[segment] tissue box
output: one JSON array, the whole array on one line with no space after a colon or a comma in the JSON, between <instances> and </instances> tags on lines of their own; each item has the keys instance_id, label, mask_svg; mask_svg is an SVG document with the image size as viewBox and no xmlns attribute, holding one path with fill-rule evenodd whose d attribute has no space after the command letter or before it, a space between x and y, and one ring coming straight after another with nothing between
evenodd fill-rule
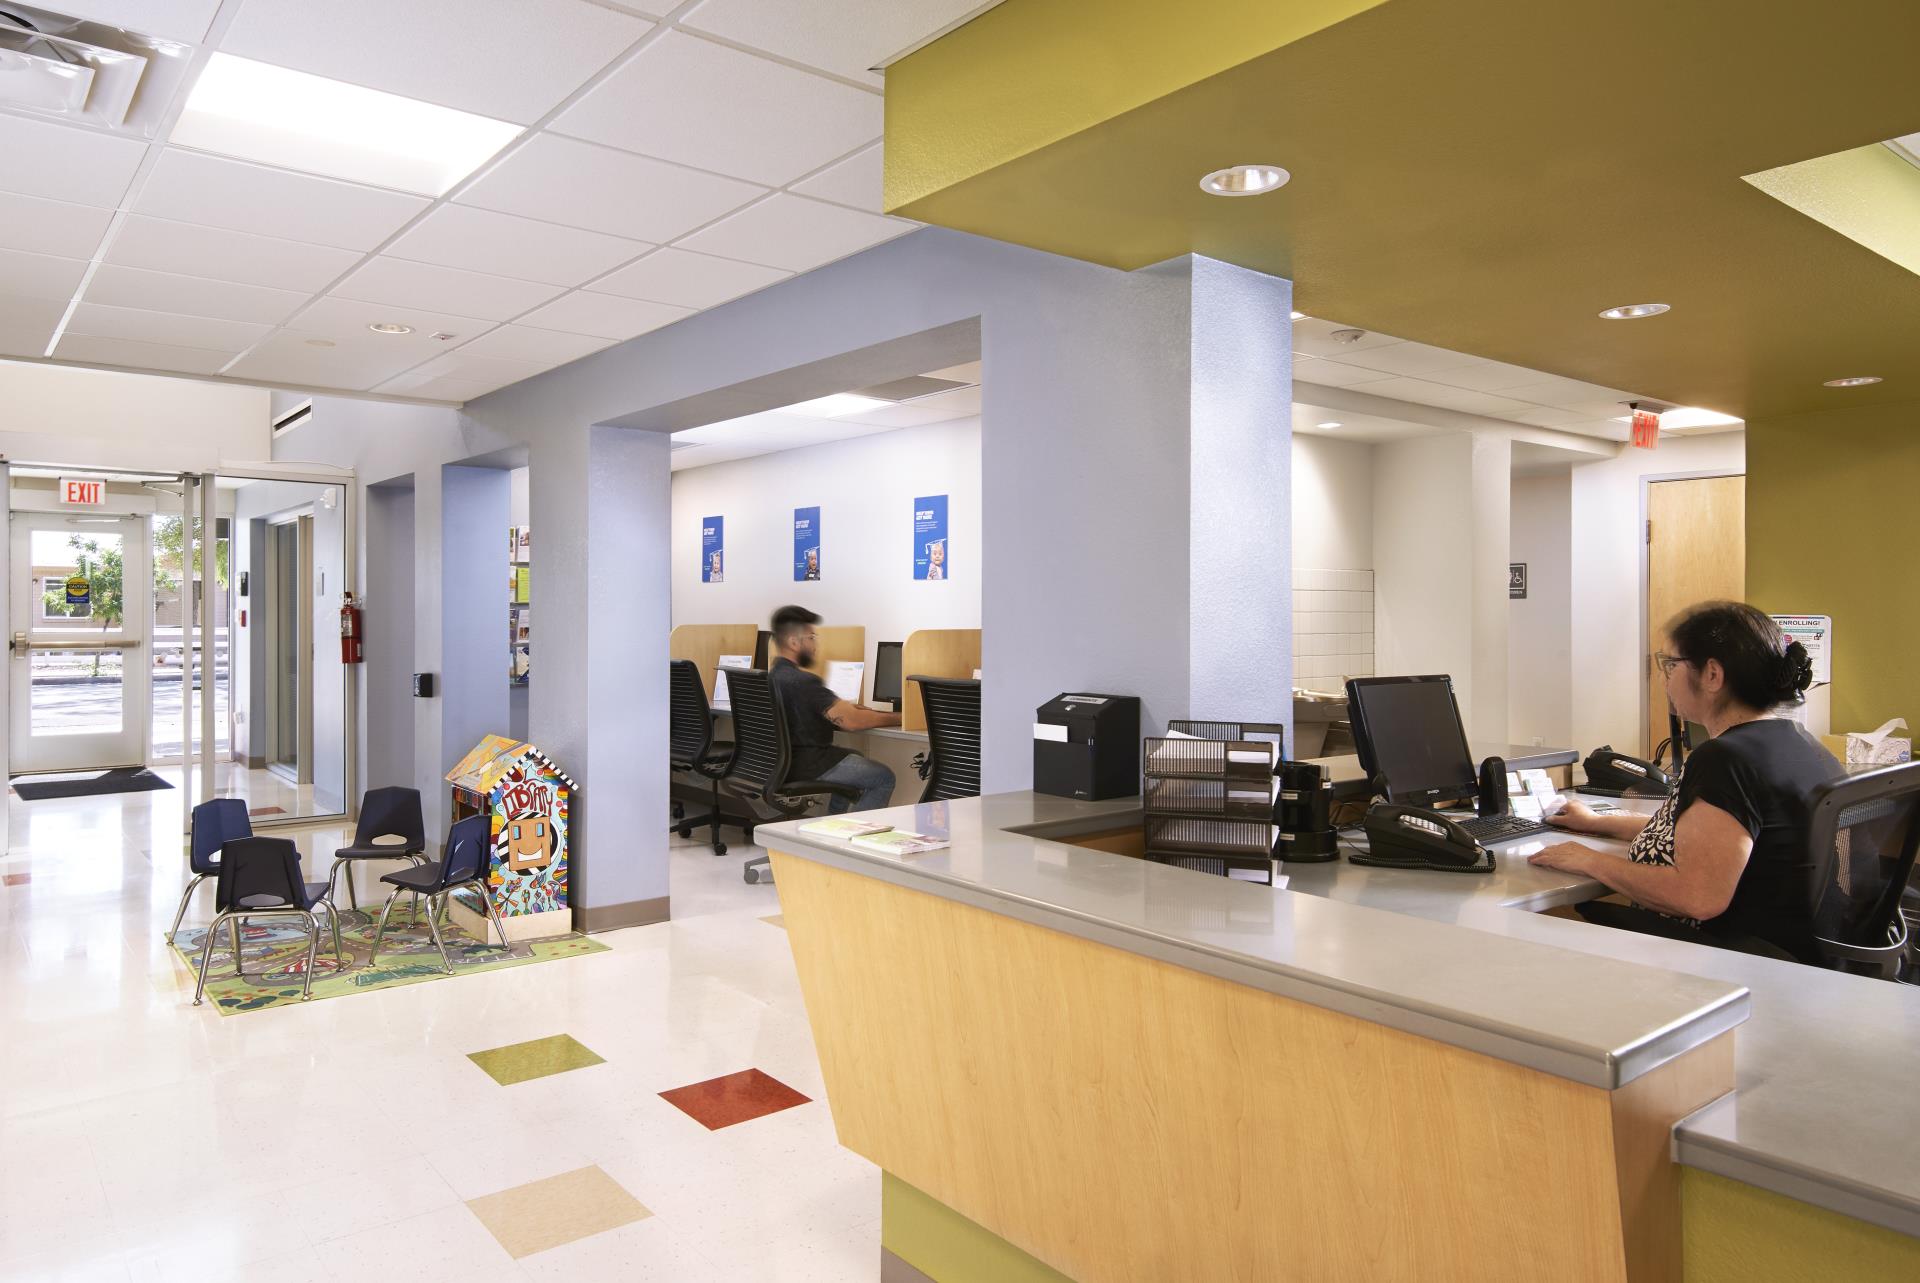
<instances>
[{"instance_id":1,"label":"tissue box","mask_svg":"<svg viewBox=\"0 0 1920 1283\"><path fill-rule=\"evenodd\" d=\"M1848 733L1845 738L1845 763L1849 766L1869 766L1898 764L1910 761L1912 757L1912 742L1909 736L1896 736L1894 732L1908 730L1905 719L1895 718L1885 723L1874 731L1865 733Z\"/></svg>"}]
</instances>

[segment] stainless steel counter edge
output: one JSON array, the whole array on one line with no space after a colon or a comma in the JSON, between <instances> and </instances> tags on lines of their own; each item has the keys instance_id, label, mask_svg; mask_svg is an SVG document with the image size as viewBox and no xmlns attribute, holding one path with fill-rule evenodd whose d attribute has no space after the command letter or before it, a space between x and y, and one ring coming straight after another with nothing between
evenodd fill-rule
<instances>
[{"instance_id":1,"label":"stainless steel counter edge","mask_svg":"<svg viewBox=\"0 0 1920 1283\"><path fill-rule=\"evenodd\" d=\"M1237 953L974 883L922 865L908 866L831 839L814 839L791 822L758 827L762 845L909 889L937 892L946 898L1237 983L1609 1091L1724 1033L1749 1018L1749 995L1744 987L1724 986L1716 998L1626 1044L1598 1051L1521 1026L1484 1019L1273 960ZM1079 857L1138 863L1129 857L1072 847Z\"/></svg>"},{"instance_id":2,"label":"stainless steel counter edge","mask_svg":"<svg viewBox=\"0 0 1920 1283\"><path fill-rule=\"evenodd\" d=\"M1920 1237L1920 1208L1893 1191L1778 1159L1731 1139L1731 1120L1738 1107L1738 1092L1718 1099L1680 1121L1674 1128L1671 1150L1674 1161L1910 1236Z\"/></svg>"}]
</instances>

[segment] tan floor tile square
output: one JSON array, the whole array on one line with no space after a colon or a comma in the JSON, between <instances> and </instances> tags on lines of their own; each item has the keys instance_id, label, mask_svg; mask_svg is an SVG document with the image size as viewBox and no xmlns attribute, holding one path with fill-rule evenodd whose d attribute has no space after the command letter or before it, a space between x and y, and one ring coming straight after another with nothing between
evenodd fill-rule
<instances>
[{"instance_id":1,"label":"tan floor tile square","mask_svg":"<svg viewBox=\"0 0 1920 1283\"><path fill-rule=\"evenodd\" d=\"M562 1034L469 1054L469 1058L497 1082L504 1086L604 1063L604 1059L568 1035Z\"/></svg>"},{"instance_id":2,"label":"tan floor tile square","mask_svg":"<svg viewBox=\"0 0 1920 1283\"><path fill-rule=\"evenodd\" d=\"M758 920L785 929L784 916L785 915L778 913L762 917Z\"/></svg>"},{"instance_id":3,"label":"tan floor tile square","mask_svg":"<svg viewBox=\"0 0 1920 1283\"><path fill-rule=\"evenodd\" d=\"M598 1166L590 1166L468 1201L467 1207L515 1260L651 1217L651 1212Z\"/></svg>"}]
</instances>

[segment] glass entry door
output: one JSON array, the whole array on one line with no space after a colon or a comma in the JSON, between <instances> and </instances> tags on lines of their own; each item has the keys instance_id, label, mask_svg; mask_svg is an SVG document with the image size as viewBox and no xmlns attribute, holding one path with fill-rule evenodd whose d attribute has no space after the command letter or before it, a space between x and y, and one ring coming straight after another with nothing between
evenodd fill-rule
<instances>
[{"instance_id":1,"label":"glass entry door","mask_svg":"<svg viewBox=\"0 0 1920 1283\"><path fill-rule=\"evenodd\" d=\"M146 763L149 746L152 655L149 640L151 552L143 517L12 514L12 601L10 605L11 769L15 774L139 766Z\"/></svg>"}]
</instances>

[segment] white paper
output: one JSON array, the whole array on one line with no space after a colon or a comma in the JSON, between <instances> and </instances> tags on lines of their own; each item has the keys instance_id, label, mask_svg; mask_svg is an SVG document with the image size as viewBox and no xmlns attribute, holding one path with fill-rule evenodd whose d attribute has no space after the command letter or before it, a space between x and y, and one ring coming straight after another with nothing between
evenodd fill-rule
<instances>
[{"instance_id":1,"label":"white paper","mask_svg":"<svg viewBox=\"0 0 1920 1283\"><path fill-rule=\"evenodd\" d=\"M745 670L750 670L752 666L752 655L721 655L717 660L712 707L718 711L730 711L730 697L727 688L724 670L731 668Z\"/></svg>"},{"instance_id":2,"label":"white paper","mask_svg":"<svg viewBox=\"0 0 1920 1283\"><path fill-rule=\"evenodd\" d=\"M1254 763L1271 765L1272 761L1272 751L1270 747L1264 750L1241 749L1228 751L1227 757L1230 762L1243 764Z\"/></svg>"},{"instance_id":3,"label":"white paper","mask_svg":"<svg viewBox=\"0 0 1920 1283\"><path fill-rule=\"evenodd\" d=\"M864 677L864 661L830 661L826 666L825 683L839 698L856 704L860 702Z\"/></svg>"},{"instance_id":4,"label":"white paper","mask_svg":"<svg viewBox=\"0 0 1920 1283\"><path fill-rule=\"evenodd\" d=\"M1197 740L1203 737L1196 736L1169 728L1166 733L1165 738L1176 739Z\"/></svg>"},{"instance_id":5,"label":"white paper","mask_svg":"<svg viewBox=\"0 0 1920 1283\"><path fill-rule=\"evenodd\" d=\"M1068 729L1064 724L1059 725L1042 723L1035 723L1033 729L1035 740L1043 740L1059 742L1068 742Z\"/></svg>"},{"instance_id":6,"label":"white paper","mask_svg":"<svg viewBox=\"0 0 1920 1283\"><path fill-rule=\"evenodd\" d=\"M1821 615L1794 615L1776 614L1771 616L1789 641L1799 641L1807 650L1813 666L1813 683L1818 684L1831 683L1832 641L1832 617Z\"/></svg>"}]
</instances>

